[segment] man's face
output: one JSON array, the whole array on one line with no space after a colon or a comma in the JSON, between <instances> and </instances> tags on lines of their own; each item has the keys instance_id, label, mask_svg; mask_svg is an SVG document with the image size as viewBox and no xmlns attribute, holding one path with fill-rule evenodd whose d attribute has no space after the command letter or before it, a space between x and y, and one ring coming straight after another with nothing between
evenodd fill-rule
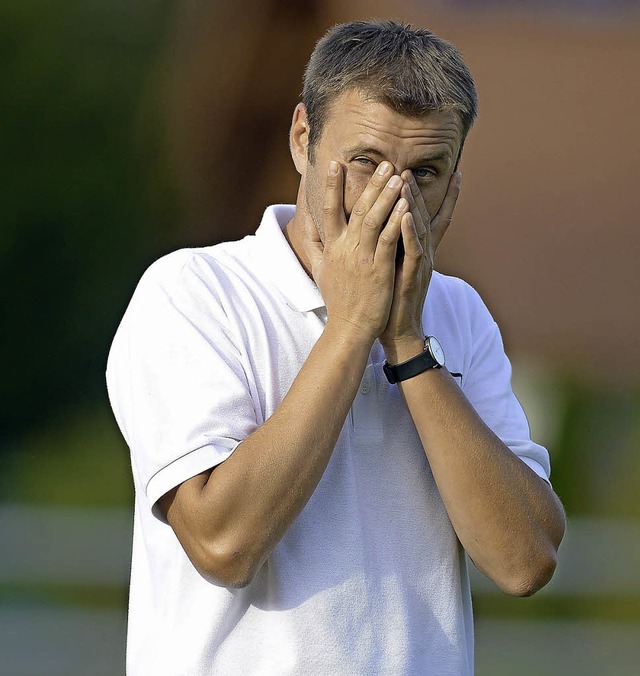
<instances>
[{"instance_id":1,"label":"man's face","mask_svg":"<svg viewBox=\"0 0 640 676\"><path fill-rule=\"evenodd\" d=\"M433 112L421 117L408 117L394 111L383 104L369 99L356 90L349 90L339 96L332 105L321 136L316 145L314 163L307 161L303 177L307 205L323 240L322 221L322 207L328 163L333 159L342 164L345 178L344 189L344 208L347 219L376 168L383 160L390 161L398 175L407 170L411 171L421 192L429 215L433 218L443 202L451 175L454 171L462 140L461 127L458 117L454 111Z\"/></svg>"}]
</instances>

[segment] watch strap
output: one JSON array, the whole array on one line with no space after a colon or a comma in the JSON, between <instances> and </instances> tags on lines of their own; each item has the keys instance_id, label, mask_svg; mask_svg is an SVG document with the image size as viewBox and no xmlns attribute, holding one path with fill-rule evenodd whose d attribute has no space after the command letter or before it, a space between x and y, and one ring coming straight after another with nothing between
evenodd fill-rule
<instances>
[{"instance_id":1,"label":"watch strap","mask_svg":"<svg viewBox=\"0 0 640 676\"><path fill-rule=\"evenodd\" d=\"M423 352L399 364L392 366L385 361L383 366L383 370L388 381L392 384L409 379L425 371L435 368L441 368L442 365L433 357L429 349L425 349Z\"/></svg>"}]
</instances>

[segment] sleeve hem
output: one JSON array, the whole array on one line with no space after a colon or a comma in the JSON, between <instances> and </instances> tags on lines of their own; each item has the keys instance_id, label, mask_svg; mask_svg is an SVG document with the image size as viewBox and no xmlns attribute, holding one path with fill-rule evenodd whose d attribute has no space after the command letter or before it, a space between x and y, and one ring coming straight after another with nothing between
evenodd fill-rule
<instances>
[{"instance_id":1,"label":"sleeve hem","mask_svg":"<svg viewBox=\"0 0 640 676\"><path fill-rule=\"evenodd\" d=\"M217 466L231 455L240 442L235 440L230 447L219 444L208 444L198 448L182 456L157 472L147 483L146 492L147 498L151 507L152 514L162 522L167 523L166 519L159 507L158 500L169 491L193 476Z\"/></svg>"},{"instance_id":2,"label":"sleeve hem","mask_svg":"<svg viewBox=\"0 0 640 676\"><path fill-rule=\"evenodd\" d=\"M551 485L548 475L543 466L537 461L530 458L526 456L518 456L522 462L523 462L537 475L550 485Z\"/></svg>"}]
</instances>

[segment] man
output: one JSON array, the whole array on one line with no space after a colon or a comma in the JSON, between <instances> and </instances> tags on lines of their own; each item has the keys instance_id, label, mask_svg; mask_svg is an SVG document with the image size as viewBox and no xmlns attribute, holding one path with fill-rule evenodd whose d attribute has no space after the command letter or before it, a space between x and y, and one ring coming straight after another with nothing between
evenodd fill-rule
<instances>
[{"instance_id":1,"label":"man","mask_svg":"<svg viewBox=\"0 0 640 676\"><path fill-rule=\"evenodd\" d=\"M564 527L563 509L549 484L548 452L530 440L526 419L510 388L510 369L497 328L477 294L462 281L432 272L435 252L451 220L460 188L459 157L477 108L474 84L456 49L427 31L389 22L358 22L335 27L317 44L306 71L302 103L295 110L290 136L291 155L301 178L296 205L269 208L255 236L217 246L176 252L153 264L141 280L114 340L107 374L112 406L131 451L137 497L129 622L128 665L130 674L470 674L474 670L471 606L465 554L508 594L530 595L550 580Z\"/></svg>"}]
</instances>

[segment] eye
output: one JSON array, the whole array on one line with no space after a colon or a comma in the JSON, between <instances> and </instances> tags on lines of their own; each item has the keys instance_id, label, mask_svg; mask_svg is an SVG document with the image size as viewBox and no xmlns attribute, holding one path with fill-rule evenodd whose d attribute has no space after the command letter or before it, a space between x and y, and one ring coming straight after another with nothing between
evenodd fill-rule
<instances>
[{"instance_id":1,"label":"eye","mask_svg":"<svg viewBox=\"0 0 640 676\"><path fill-rule=\"evenodd\" d=\"M355 157L353 161L364 166L369 166L378 165L374 161L367 157L363 156Z\"/></svg>"},{"instance_id":2,"label":"eye","mask_svg":"<svg viewBox=\"0 0 640 676\"><path fill-rule=\"evenodd\" d=\"M436 176L436 171L429 167L420 167L412 170L414 177L418 180L423 180L427 179L428 180Z\"/></svg>"}]
</instances>

